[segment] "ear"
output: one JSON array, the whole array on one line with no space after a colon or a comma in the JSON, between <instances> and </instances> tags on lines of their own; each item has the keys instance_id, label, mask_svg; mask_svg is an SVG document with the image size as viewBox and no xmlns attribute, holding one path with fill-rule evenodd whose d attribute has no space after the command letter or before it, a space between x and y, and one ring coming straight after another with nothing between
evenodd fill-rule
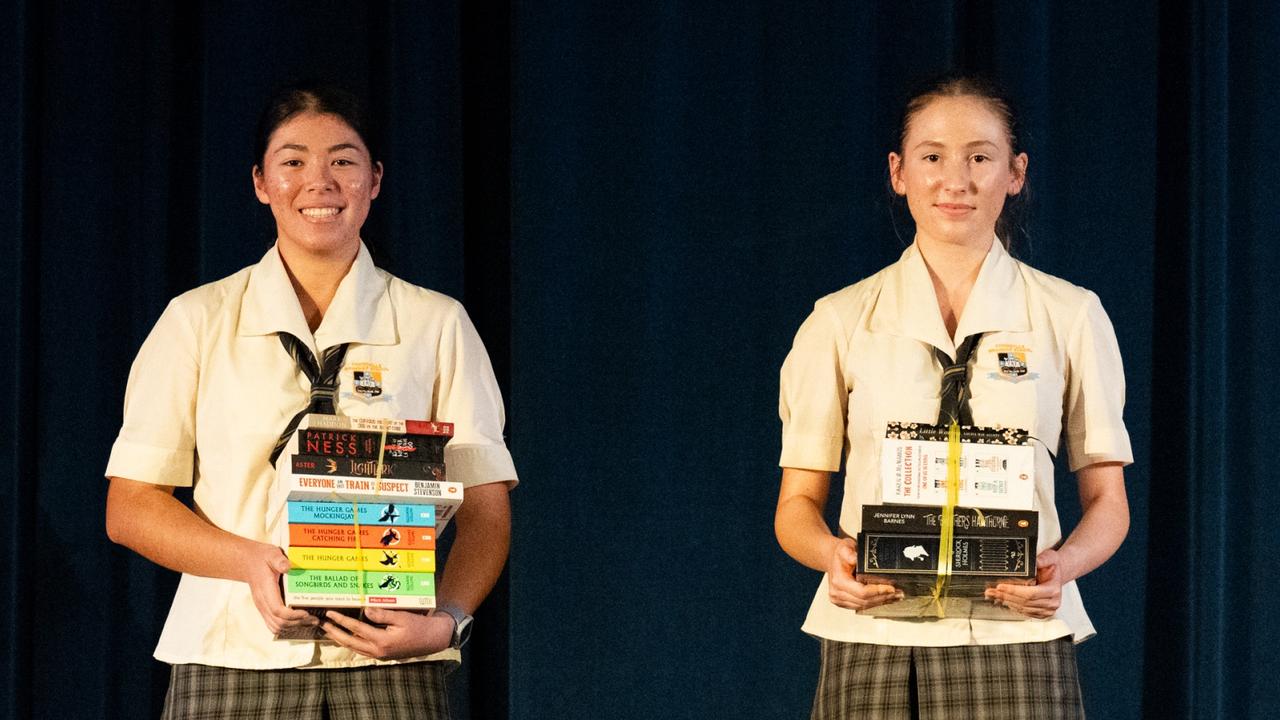
<instances>
[{"instance_id":1,"label":"ear","mask_svg":"<svg viewBox=\"0 0 1280 720\"><path fill-rule=\"evenodd\" d=\"M381 181L383 174L383 164L379 161L373 163L372 174L372 183L370 191L370 200L375 199L379 194L381 186Z\"/></svg>"},{"instance_id":2,"label":"ear","mask_svg":"<svg viewBox=\"0 0 1280 720\"><path fill-rule=\"evenodd\" d=\"M255 164L252 169L251 173L255 194L261 203L269 206L270 200L265 188L265 181L263 175L262 168Z\"/></svg>"},{"instance_id":3,"label":"ear","mask_svg":"<svg viewBox=\"0 0 1280 720\"><path fill-rule=\"evenodd\" d=\"M1025 183L1027 169L1029 160L1028 155L1024 152L1013 157L1011 161L1011 172L1012 176L1007 191L1008 196L1018 195Z\"/></svg>"},{"instance_id":4,"label":"ear","mask_svg":"<svg viewBox=\"0 0 1280 720\"><path fill-rule=\"evenodd\" d=\"M890 184L895 193L901 196L905 196L906 190L905 183L901 177L902 163L903 158L895 152L888 153L888 166L890 177Z\"/></svg>"}]
</instances>

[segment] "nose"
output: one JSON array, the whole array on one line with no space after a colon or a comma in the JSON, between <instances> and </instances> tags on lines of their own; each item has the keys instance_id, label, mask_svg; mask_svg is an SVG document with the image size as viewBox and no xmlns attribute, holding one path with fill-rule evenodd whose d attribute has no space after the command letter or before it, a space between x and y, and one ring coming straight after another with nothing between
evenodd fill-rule
<instances>
[{"instance_id":1,"label":"nose","mask_svg":"<svg viewBox=\"0 0 1280 720\"><path fill-rule=\"evenodd\" d=\"M946 162L944 167L943 174L943 186L946 191L951 192L963 193L968 189L970 182L970 169L967 162Z\"/></svg>"},{"instance_id":2,"label":"nose","mask_svg":"<svg viewBox=\"0 0 1280 720\"><path fill-rule=\"evenodd\" d=\"M333 187L335 183L331 169L328 163L322 162L311 163L307 166L306 185L309 189L317 189L321 190Z\"/></svg>"}]
</instances>

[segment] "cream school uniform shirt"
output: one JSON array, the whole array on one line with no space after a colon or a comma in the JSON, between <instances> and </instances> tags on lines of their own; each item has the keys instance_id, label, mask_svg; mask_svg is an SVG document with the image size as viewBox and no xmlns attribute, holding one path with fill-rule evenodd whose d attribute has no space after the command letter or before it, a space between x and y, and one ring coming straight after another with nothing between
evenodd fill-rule
<instances>
[{"instance_id":1,"label":"cream school uniform shirt","mask_svg":"<svg viewBox=\"0 0 1280 720\"><path fill-rule=\"evenodd\" d=\"M839 526L850 537L859 532L862 505L880 503L879 458L888 421L935 422L939 413L941 369L931 349L936 346L954 357L957 342L945 330L929 273L917 246L911 245L896 263L864 280L819 300L799 330L781 372L780 413L783 425L781 467L837 472L844 457L846 472ZM1051 548L1063 538L1054 502L1053 458L1064 450L1070 471L1102 461L1133 462L1129 439L1123 422L1124 378L1114 330L1095 294L1015 261L996 239L985 259L957 327L956 339L983 332L971 370L971 408L975 425L1027 428L1035 438L1036 489L1033 509L1039 511L1038 548ZM802 628L809 634L838 641L917 646L941 646L1046 641L1071 634L1077 643L1095 634L1074 581L1063 585L1061 606L1053 619L1010 621L948 618L919 621L871 617L831 604L825 574Z\"/></svg>"},{"instance_id":2,"label":"cream school uniform shirt","mask_svg":"<svg viewBox=\"0 0 1280 720\"><path fill-rule=\"evenodd\" d=\"M275 247L256 265L183 294L171 302L144 343L132 367L125 398L124 421L105 474L160 485L193 486L194 512L218 527L258 541L271 542L267 518L277 513L268 501L275 474L268 460L274 444L292 416L309 402L309 383L280 343L277 332L291 332L315 351L342 343L350 343L341 374L337 404L341 415L442 420L454 423L455 435L444 451L449 479L468 487L518 477L503 439L504 411L487 353L459 302L405 282L375 267L364 244L313 337ZM155 654L157 660L250 669L360 666L377 662L334 644L274 640L252 601L246 583L183 574ZM423 659L458 659L458 651L448 650Z\"/></svg>"}]
</instances>

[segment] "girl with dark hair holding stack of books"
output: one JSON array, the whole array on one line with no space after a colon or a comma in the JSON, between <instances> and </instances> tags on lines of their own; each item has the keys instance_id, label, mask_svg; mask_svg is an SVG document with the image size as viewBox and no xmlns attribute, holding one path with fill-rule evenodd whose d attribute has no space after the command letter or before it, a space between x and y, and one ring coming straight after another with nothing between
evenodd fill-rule
<instances>
[{"instance_id":1,"label":"girl with dark hair holding stack of books","mask_svg":"<svg viewBox=\"0 0 1280 720\"><path fill-rule=\"evenodd\" d=\"M503 436L504 409L486 352L462 306L450 298L404 282L375 266L359 234L383 181L383 170L366 115L352 94L327 85L309 84L287 88L270 100L261 117L251 176L254 192L275 218L277 241L257 264L181 295L170 303L140 350L129 377L123 424L108 465L107 530L112 539L183 575L155 654L173 666L165 718L446 718L445 674L457 661L475 609L495 583L507 556L510 527L508 492L517 479ZM455 432L444 452L450 480L466 487L447 573L439 583L437 609L428 613L368 607L362 621L333 611L319 616L283 604L280 579L291 563L268 535L274 450L294 415L313 405L320 394L338 415L445 420ZM322 631L328 642L277 641L275 635L311 625ZM190 509L173 496L177 486L194 486Z\"/></svg>"}]
</instances>

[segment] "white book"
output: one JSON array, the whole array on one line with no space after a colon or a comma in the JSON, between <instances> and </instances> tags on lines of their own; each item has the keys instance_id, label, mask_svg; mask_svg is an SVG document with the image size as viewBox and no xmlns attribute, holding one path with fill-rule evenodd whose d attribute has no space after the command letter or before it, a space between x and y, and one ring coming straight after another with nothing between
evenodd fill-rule
<instances>
[{"instance_id":1,"label":"white book","mask_svg":"<svg viewBox=\"0 0 1280 720\"><path fill-rule=\"evenodd\" d=\"M960 454L959 491L959 506L1027 510L1033 509L1035 490L1035 453L1032 445L996 444L962 442ZM881 502L941 506L947 503L948 456L950 444L941 441L916 439L886 438L881 453Z\"/></svg>"},{"instance_id":2,"label":"white book","mask_svg":"<svg viewBox=\"0 0 1280 720\"><path fill-rule=\"evenodd\" d=\"M311 413L304 416L298 425L299 429L311 428L316 429L370 432L380 432L384 430L389 433L406 434L433 435L451 437L454 431L453 423L422 420L410 420L390 418L381 418L320 414Z\"/></svg>"}]
</instances>

